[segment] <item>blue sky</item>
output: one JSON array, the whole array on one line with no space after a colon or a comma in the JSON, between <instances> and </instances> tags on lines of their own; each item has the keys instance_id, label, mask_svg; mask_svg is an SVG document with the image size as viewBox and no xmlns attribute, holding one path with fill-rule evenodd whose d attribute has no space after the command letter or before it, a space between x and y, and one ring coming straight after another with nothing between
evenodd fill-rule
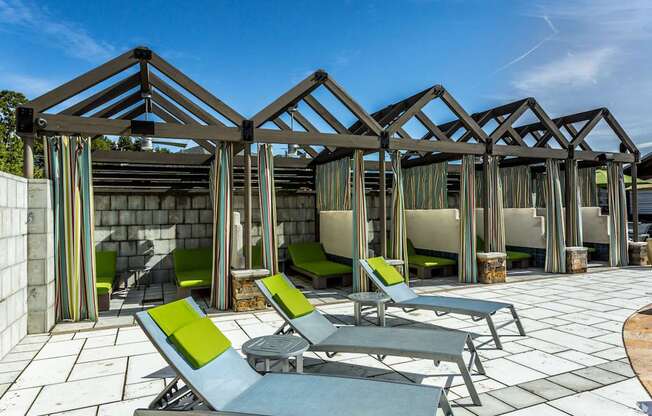
<instances>
[{"instance_id":1,"label":"blue sky","mask_svg":"<svg viewBox=\"0 0 652 416\"><path fill-rule=\"evenodd\" d=\"M158 1L105 1L101 2L0 0L0 88L23 91L30 99L141 43L150 47L245 116L251 116L312 71L322 67L370 112L433 84L442 84L471 112L533 95L552 117L602 106L609 107L645 153L652 150L652 2L647 0L511 1L446 1L424 0L394 1L196 1L187 3ZM611 148L606 127L601 125L590 140Z\"/></svg>"}]
</instances>

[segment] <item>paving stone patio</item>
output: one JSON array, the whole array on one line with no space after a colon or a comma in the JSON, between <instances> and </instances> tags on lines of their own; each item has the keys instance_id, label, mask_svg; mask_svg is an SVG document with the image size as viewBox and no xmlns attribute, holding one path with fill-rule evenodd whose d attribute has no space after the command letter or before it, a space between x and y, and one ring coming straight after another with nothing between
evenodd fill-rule
<instances>
[{"instance_id":1,"label":"paving stone patio","mask_svg":"<svg viewBox=\"0 0 652 416\"><path fill-rule=\"evenodd\" d=\"M383 362L373 357L357 354L340 354L330 359L319 353L307 353L305 372L349 375L449 386L448 397L453 402L455 414L484 416L641 415L636 407L637 401L651 400L632 371L623 346L622 327L627 317L651 301L652 273L648 267L596 271L582 275L519 279L507 284L460 287L451 282L450 287L419 285L419 291L510 302L516 305L528 335L522 338L507 328L502 329L504 350L495 350L490 343L480 351L487 374L473 376L484 405L473 406L460 376L450 377L456 369L443 363L436 367L429 361L388 356ZM129 292L115 309L96 324L60 324L52 334L29 335L0 362L0 415L130 415L136 407L146 407L173 375L140 329L133 325L133 313L150 305L141 303L144 293ZM217 326L229 337L237 350L249 338L272 333L283 323L275 312L269 310L255 313L219 314L212 317ZM407 313L391 308L387 325L421 327L436 325L478 333L480 343L489 338L486 326L458 316L437 317L432 313L421 311ZM326 295L312 297L320 310L337 324L351 325L353 308L341 290L331 290L331 303ZM509 315L500 313L495 320L507 320ZM160 285L159 290L168 293L169 289Z\"/></svg>"}]
</instances>

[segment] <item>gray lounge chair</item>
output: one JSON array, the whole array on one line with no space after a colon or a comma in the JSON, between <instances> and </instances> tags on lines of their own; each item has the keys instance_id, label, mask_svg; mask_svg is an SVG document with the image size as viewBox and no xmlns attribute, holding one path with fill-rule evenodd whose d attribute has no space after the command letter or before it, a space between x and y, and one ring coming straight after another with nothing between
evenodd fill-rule
<instances>
[{"instance_id":1,"label":"gray lounge chair","mask_svg":"<svg viewBox=\"0 0 652 416\"><path fill-rule=\"evenodd\" d=\"M466 298L430 295L419 295L404 283L388 286L383 283L375 273L367 260L361 259L360 263L367 276L372 280L377 287L393 300L386 305L390 307L399 307L407 311L421 309L434 311L437 316L442 316L450 313L470 316L475 321L486 320L496 348L503 349L497 330L513 323L515 324L520 335L525 336L525 332L514 306L508 303ZM495 326L492 316L501 309L508 309L511 313L512 319ZM475 347L479 348L490 342L490 340Z\"/></svg>"},{"instance_id":2,"label":"gray lounge chair","mask_svg":"<svg viewBox=\"0 0 652 416\"><path fill-rule=\"evenodd\" d=\"M220 355L199 369L194 369L175 348L146 310L136 314L136 319L148 337L167 362L179 374L150 405L151 410L180 410L205 409L231 414L265 415L270 416L327 416L347 414L365 416L393 416L407 413L419 416L434 416L439 406L447 416L453 414L445 394L441 388L395 382L346 377L290 373L276 373L258 374L233 348L229 348ZM191 298L185 298L201 317L206 316ZM175 414L165 411L165 415Z\"/></svg>"},{"instance_id":3,"label":"gray lounge chair","mask_svg":"<svg viewBox=\"0 0 652 416\"><path fill-rule=\"evenodd\" d=\"M311 351L325 352L330 358L339 352L356 353L375 355L381 358L388 355L433 360L437 366L440 362L451 362L457 365L474 404L481 405L481 401L476 390L470 373L474 364L479 374L486 374L470 333L448 329L421 329L350 326L337 327L316 310L304 316L294 319L290 318L274 299L262 280L257 280L256 284L267 300L286 323L276 331L276 334L296 333L309 342ZM471 355L468 365L464 362L463 353L466 345ZM294 289L293 284L285 275L281 274L286 283Z\"/></svg>"}]
</instances>

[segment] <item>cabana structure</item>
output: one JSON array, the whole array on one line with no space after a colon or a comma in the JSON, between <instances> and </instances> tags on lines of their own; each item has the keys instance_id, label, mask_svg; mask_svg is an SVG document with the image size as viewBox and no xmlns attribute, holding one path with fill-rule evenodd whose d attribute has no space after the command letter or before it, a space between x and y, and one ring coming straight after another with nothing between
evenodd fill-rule
<instances>
[{"instance_id":1,"label":"cabana structure","mask_svg":"<svg viewBox=\"0 0 652 416\"><path fill-rule=\"evenodd\" d=\"M92 235L91 166L95 167L104 186L113 187L126 184L115 179L115 168L102 173L102 167L118 167L120 155L99 153L93 162L88 138L103 135L191 139L213 156L141 154L127 157L157 159L159 165L166 165L166 158L186 158L197 187L209 186L212 194L213 234L212 307L227 310L231 301L230 264L232 200L233 186L242 184L244 195L244 253L246 269L252 267L252 187L258 187L262 235L262 266L274 274L278 269L274 170L278 167L302 171L301 179L283 184L288 187L320 187L325 174L335 171L333 162L345 160L342 178L348 183L349 159L353 159L352 189L346 210L351 209L352 233L353 287L358 292L369 288L356 260L368 256L365 169L377 170L380 201L380 254L407 260L403 198L403 169L462 158L459 242L464 251L457 263L461 281L475 282L476 247L475 216L475 158L482 158L482 185L483 229L488 251L504 251L504 239L500 235L502 201L494 190L500 187L498 167L547 162L548 171L558 175L559 164L617 164L638 162L639 152L612 116L604 108L600 113L623 141L620 152L596 152L585 142L589 131L595 126L598 113L590 112L552 120L532 97L471 115L441 86L436 85L370 115L324 71L318 69L249 119L243 116L147 48L138 47L33 100L17 110L17 130L25 142L25 177L33 176L33 141L37 138L48 138L48 170L59 206L54 208L60 233L55 237L57 250L75 261L82 271L65 269L70 265L59 263L60 319L95 319ZM456 118L448 123L435 124L422 109L432 100L441 100ZM273 157L271 144L297 145L311 158L299 161ZM319 100L318 89L327 91L352 116L354 123L342 121L325 101ZM387 174L390 168L392 172L392 201L391 254L387 244ZM83 246L71 248L62 230L69 228L82 234ZM422 137L411 137L404 126L415 118L428 132ZM514 124L529 109L538 121L523 127ZM561 133L561 126L570 131L582 120L589 120L570 140ZM172 175L162 178L167 189L185 185ZM561 201L546 215L561 224ZM572 217L570 210L571 186L566 186L566 218ZM91 91L89 95L67 108L64 103ZM377 152L379 162L364 161L364 156ZM493 121L498 125L489 134L482 128ZM137 184L139 171L135 167L130 184ZM73 294L65 292L68 284L81 289ZM306 178L304 167L312 168L313 178ZM252 178L252 163L256 163L257 181ZM206 181L207 165L212 163L210 180ZM560 188L553 178L549 188ZM529 144L526 135L534 137L535 144ZM67 204L67 195L79 204ZM252 155L254 145L258 145L255 159ZM617 182L619 169L612 169ZM78 209L82 216L69 215ZM385 163L390 152L391 164ZM636 228L637 211L633 211Z\"/></svg>"}]
</instances>

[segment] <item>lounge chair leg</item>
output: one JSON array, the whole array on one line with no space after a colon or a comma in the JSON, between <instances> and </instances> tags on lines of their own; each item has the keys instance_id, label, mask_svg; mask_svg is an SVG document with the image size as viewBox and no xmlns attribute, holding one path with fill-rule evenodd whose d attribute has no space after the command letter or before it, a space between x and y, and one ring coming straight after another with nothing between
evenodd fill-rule
<instances>
[{"instance_id":1,"label":"lounge chair leg","mask_svg":"<svg viewBox=\"0 0 652 416\"><path fill-rule=\"evenodd\" d=\"M496 329L492 319L490 315L487 315L485 319L486 319L488 326L493 338L495 345L497 349L501 349L503 348Z\"/></svg>"},{"instance_id":2,"label":"lounge chair leg","mask_svg":"<svg viewBox=\"0 0 652 416\"><path fill-rule=\"evenodd\" d=\"M354 322L355 326L360 326L361 322L361 304L358 302L354 302Z\"/></svg>"},{"instance_id":3,"label":"lounge chair leg","mask_svg":"<svg viewBox=\"0 0 652 416\"><path fill-rule=\"evenodd\" d=\"M296 372L299 373L303 373L303 356L304 355L300 354L296 356L295 367L296 365Z\"/></svg>"},{"instance_id":4,"label":"lounge chair leg","mask_svg":"<svg viewBox=\"0 0 652 416\"><path fill-rule=\"evenodd\" d=\"M470 371L474 363L476 370L479 374L485 375L486 373L477 350L471 336L468 336L466 341L468 349L471 354L471 359L469 364Z\"/></svg>"},{"instance_id":5,"label":"lounge chair leg","mask_svg":"<svg viewBox=\"0 0 652 416\"><path fill-rule=\"evenodd\" d=\"M463 378L468 391L472 399L474 405L481 406L481 401L476 390L471 376L469 372L463 359L459 358L457 361L458 367Z\"/></svg>"},{"instance_id":6,"label":"lounge chair leg","mask_svg":"<svg viewBox=\"0 0 652 416\"><path fill-rule=\"evenodd\" d=\"M453 412L449 402L447 398L446 393L442 390L440 397L439 407L441 408L445 416L453 416Z\"/></svg>"},{"instance_id":7,"label":"lounge chair leg","mask_svg":"<svg viewBox=\"0 0 652 416\"><path fill-rule=\"evenodd\" d=\"M526 334L524 330L523 326L517 313L514 306L512 305L509 307L513 318L515 322L518 329L519 333L521 336L525 336Z\"/></svg>"}]
</instances>

